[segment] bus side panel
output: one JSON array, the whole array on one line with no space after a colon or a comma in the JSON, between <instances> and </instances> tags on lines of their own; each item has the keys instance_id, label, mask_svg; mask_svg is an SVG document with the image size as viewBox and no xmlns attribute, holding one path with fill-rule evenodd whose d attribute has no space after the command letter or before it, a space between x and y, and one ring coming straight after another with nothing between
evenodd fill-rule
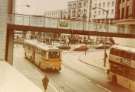
<instances>
[{"instance_id":1,"label":"bus side panel","mask_svg":"<svg viewBox=\"0 0 135 92\"><path fill-rule=\"evenodd\" d=\"M35 63L38 67L39 66L40 58L41 60L41 56L37 51L35 54Z\"/></svg>"}]
</instances>

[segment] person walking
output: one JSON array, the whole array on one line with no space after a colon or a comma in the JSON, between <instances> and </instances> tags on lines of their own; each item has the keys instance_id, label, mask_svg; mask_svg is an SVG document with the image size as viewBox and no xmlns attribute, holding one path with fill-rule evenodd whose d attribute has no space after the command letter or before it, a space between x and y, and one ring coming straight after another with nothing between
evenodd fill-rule
<instances>
[{"instance_id":1,"label":"person walking","mask_svg":"<svg viewBox=\"0 0 135 92\"><path fill-rule=\"evenodd\" d=\"M49 80L46 74L45 76L42 80L43 86L45 90L45 92L46 92L48 86Z\"/></svg>"}]
</instances>

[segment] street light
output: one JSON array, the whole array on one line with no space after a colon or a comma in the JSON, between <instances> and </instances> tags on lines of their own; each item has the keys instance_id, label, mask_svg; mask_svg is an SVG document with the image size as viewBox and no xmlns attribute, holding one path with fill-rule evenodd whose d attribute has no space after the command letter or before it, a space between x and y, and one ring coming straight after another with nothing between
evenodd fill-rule
<instances>
[{"instance_id":1,"label":"street light","mask_svg":"<svg viewBox=\"0 0 135 92\"><path fill-rule=\"evenodd\" d=\"M86 24L85 26L86 19L87 17L85 12L82 17L83 17L83 31L85 30Z\"/></svg>"},{"instance_id":2,"label":"street light","mask_svg":"<svg viewBox=\"0 0 135 92\"><path fill-rule=\"evenodd\" d=\"M91 9L95 10L93 9L99 9L106 13L106 18L105 16L106 24L106 32L108 32L108 25L107 20L109 12L110 11L99 7L95 7ZM106 45L107 36L106 36L103 44L104 48L104 68L106 65L106 61L107 55L106 48L105 44Z\"/></svg>"}]
</instances>

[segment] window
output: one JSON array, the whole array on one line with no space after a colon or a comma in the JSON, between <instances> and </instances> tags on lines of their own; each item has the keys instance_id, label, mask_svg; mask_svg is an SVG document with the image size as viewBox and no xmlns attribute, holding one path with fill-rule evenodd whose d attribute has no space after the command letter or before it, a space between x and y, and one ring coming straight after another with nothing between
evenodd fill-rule
<instances>
[{"instance_id":1,"label":"window","mask_svg":"<svg viewBox=\"0 0 135 92\"><path fill-rule=\"evenodd\" d=\"M97 4L95 4L95 7L97 7Z\"/></svg>"},{"instance_id":2,"label":"window","mask_svg":"<svg viewBox=\"0 0 135 92\"><path fill-rule=\"evenodd\" d=\"M86 2L84 2L84 6L86 6Z\"/></svg>"},{"instance_id":3,"label":"window","mask_svg":"<svg viewBox=\"0 0 135 92\"><path fill-rule=\"evenodd\" d=\"M112 9L111 13L113 14L114 13L114 9Z\"/></svg>"},{"instance_id":4,"label":"window","mask_svg":"<svg viewBox=\"0 0 135 92\"><path fill-rule=\"evenodd\" d=\"M103 2L103 7L105 7L105 2Z\"/></svg>"},{"instance_id":5,"label":"window","mask_svg":"<svg viewBox=\"0 0 135 92\"><path fill-rule=\"evenodd\" d=\"M104 10L102 13L105 14Z\"/></svg>"},{"instance_id":6,"label":"window","mask_svg":"<svg viewBox=\"0 0 135 92\"><path fill-rule=\"evenodd\" d=\"M79 7L81 7L81 3L79 3Z\"/></svg>"},{"instance_id":7,"label":"window","mask_svg":"<svg viewBox=\"0 0 135 92\"><path fill-rule=\"evenodd\" d=\"M96 16L96 11L94 12L95 14Z\"/></svg>"},{"instance_id":8,"label":"window","mask_svg":"<svg viewBox=\"0 0 135 92\"><path fill-rule=\"evenodd\" d=\"M121 15L121 19L125 18L124 17L124 8L122 8Z\"/></svg>"},{"instance_id":9,"label":"window","mask_svg":"<svg viewBox=\"0 0 135 92\"><path fill-rule=\"evenodd\" d=\"M99 7L101 7L101 3L99 3Z\"/></svg>"},{"instance_id":10,"label":"window","mask_svg":"<svg viewBox=\"0 0 135 92\"><path fill-rule=\"evenodd\" d=\"M50 51L49 54L49 58L59 58L60 57L60 53L55 51Z\"/></svg>"},{"instance_id":11,"label":"window","mask_svg":"<svg viewBox=\"0 0 135 92\"><path fill-rule=\"evenodd\" d=\"M114 6L114 1L112 1L112 6Z\"/></svg>"},{"instance_id":12,"label":"window","mask_svg":"<svg viewBox=\"0 0 135 92\"><path fill-rule=\"evenodd\" d=\"M97 12L99 13L100 16L100 12L102 11Z\"/></svg>"},{"instance_id":13,"label":"window","mask_svg":"<svg viewBox=\"0 0 135 92\"><path fill-rule=\"evenodd\" d=\"M129 14L129 6L127 6L126 9L126 18L128 18Z\"/></svg>"},{"instance_id":14,"label":"window","mask_svg":"<svg viewBox=\"0 0 135 92\"><path fill-rule=\"evenodd\" d=\"M126 0L121 0L121 4L122 3Z\"/></svg>"},{"instance_id":15,"label":"window","mask_svg":"<svg viewBox=\"0 0 135 92\"><path fill-rule=\"evenodd\" d=\"M110 6L110 2L108 2L107 4L108 8Z\"/></svg>"}]
</instances>

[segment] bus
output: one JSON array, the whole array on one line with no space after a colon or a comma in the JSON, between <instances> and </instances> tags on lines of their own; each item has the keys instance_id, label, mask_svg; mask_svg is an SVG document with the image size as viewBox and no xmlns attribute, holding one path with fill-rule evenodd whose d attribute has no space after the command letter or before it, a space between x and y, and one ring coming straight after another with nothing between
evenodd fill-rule
<instances>
[{"instance_id":1,"label":"bus","mask_svg":"<svg viewBox=\"0 0 135 92\"><path fill-rule=\"evenodd\" d=\"M115 46L112 46L109 53L110 53L109 56L109 63L108 78L114 83L116 83L120 85L133 91L135 91L135 48L128 47L117 45L113 45Z\"/></svg>"},{"instance_id":2,"label":"bus","mask_svg":"<svg viewBox=\"0 0 135 92\"><path fill-rule=\"evenodd\" d=\"M24 40L24 44L25 58L27 59L40 68L40 69L45 70L49 70L60 71L61 69L61 50L58 48L54 46L45 44L37 41L38 40Z\"/></svg>"}]
</instances>

